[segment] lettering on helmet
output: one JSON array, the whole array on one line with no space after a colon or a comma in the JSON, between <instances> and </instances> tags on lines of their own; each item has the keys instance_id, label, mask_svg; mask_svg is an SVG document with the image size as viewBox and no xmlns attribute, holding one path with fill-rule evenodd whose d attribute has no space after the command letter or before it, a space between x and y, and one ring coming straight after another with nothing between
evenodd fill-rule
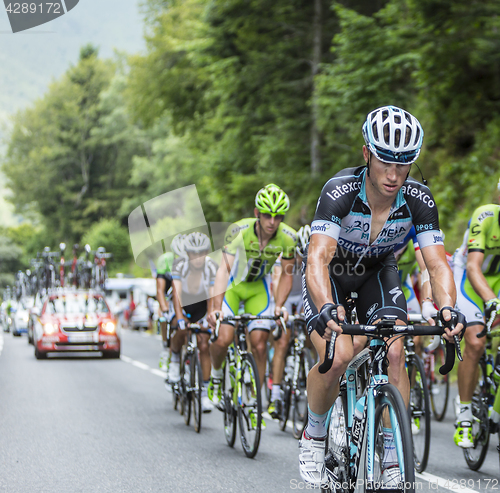
<instances>
[{"instance_id":1,"label":"lettering on helmet","mask_svg":"<svg viewBox=\"0 0 500 493\"><path fill-rule=\"evenodd\" d=\"M333 200L336 200L346 194L350 192L355 192L361 189L361 181L357 181L355 182L351 182L342 185L338 185L329 192L325 193Z\"/></svg>"},{"instance_id":2,"label":"lettering on helmet","mask_svg":"<svg viewBox=\"0 0 500 493\"><path fill-rule=\"evenodd\" d=\"M402 186L402 190L404 194L412 197L416 198L421 201L430 208L435 208L435 203L432 199L430 195L426 194L424 190L420 190L420 189L408 183L408 184Z\"/></svg>"}]
</instances>

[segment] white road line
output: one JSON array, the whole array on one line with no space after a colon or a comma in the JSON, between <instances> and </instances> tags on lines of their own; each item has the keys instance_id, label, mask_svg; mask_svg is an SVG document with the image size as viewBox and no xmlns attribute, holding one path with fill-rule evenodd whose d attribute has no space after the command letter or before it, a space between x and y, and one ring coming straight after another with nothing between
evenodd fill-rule
<instances>
[{"instance_id":1,"label":"white road line","mask_svg":"<svg viewBox=\"0 0 500 493\"><path fill-rule=\"evenodd\" d=\"M445 479L426 472L421 473L415 473L417 478L427 481L430 483L436 484L441 488L456 492L457 484ZM120 355L121 360L138 368L148 371L153 374L164 379L167 373L161 370L152 368L141 362L135 360L125 355ZM476 490L465 488L460 488L460 493L481 493ZM265 419L269 422L275 421L266 410L262 414ZM286 427L293 432L293 424L288 420ZM3 347L3 338L0 334L0 354Z\"/></svg>"},{"instance_id":2,"label":"white road line","mask_svg":"<svg viewBox=\"0 0 500 493\"><path fill-rule=\"evenodd\" d=\"M4 342L3 335L0 334L0 354L2 353Z\"/></svg>"},{"instance_id":3,"label":"white road line","mask_svg":"<svg viewBox=\"0 0 500 493\"><path fill-rule=\"evenodd\" d=\"M420 473L415 472L416 478L419 478L429 482L430 483L435 485L436 484L441 488L456 492L457 492L457 487L459 487L458 490L461 493L480 493L476 490L471 489L464 487L462 488L459 483L454 482L426 472Z\"/></svg>"}]
</instances>

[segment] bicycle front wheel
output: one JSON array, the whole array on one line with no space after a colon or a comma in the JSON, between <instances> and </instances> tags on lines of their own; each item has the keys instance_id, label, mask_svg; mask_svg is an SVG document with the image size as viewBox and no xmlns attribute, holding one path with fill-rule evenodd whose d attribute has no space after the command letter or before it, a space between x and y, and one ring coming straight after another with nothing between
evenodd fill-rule
<instances>
[{"instance_id":1,"label":"bicycle front wheel","mask_svg":"<svg viewBox=\"0 0 500 493\"><path fill-rule=\"evenodd\" d=\"M409 408L411 423L411 430L413 438L415 468L420 473L424 471L428 461L430 444L431 410L429 392L423 362L417 355L411 355L409 359L407 366L410 383L410 399Z\"/></svg>"},{"instance_id":2,"label":"bicycle front wheel","mask_svg":"<svg viewBox=\"0 0 500 493\"><path fill-rule=\"evenodd\" d=\"M307 417L307 376L309 371L313 364L309 349L304 348L301 353L299 363L299 369L296 382L294 379L291 392L291 407L293 430L293 435L296 439L300 439Z\"/></svg>"},{"instance_id":3,"label":"bicycle front wheel","mask_svg":"<svg viewBox=\"0 0 500 493\"><path fill-rule=\"evenodd\" d=\"M465 459L469 468L475 471L479 470L483 463L487 453L488 449L490 433L489 425L488 406L486 399L482 397L482 387L478 385L474 393L471 406L473 418L472 421L472 433L474 446L463 450Z\"/></svg>"},{"instance_id":4,"label":"bicycle front wheel","mask_svg":"<svg viewBox=\"0 0 500 493\"><path fill-rule=\"evenodd\" d=\"M191 393L189 390L191 379L191 360L194 356L187 353L183 356L181 368L181 378L179 383L180 387L180 391L181 407L184 418L185 424L188 425L190 424L191 412Z\"/></svg>"},{"instance_id":5,"label":"bicycle front wheel","mask_svg":"<svg viewBox=\"0 0 500 493\"><path fill-rule=\"evenodd\" d=\"M385 384L378 391L375 413L375 427L373 439L373 448L366 443L369 437L365 441L361 462L364 467L364 479L365 491L375 491L380 487L389 488L393 491L409 493L415 493L415 475L412 438L410 422L405 404L399 390L391 384ZM393 446L392 457L384 458L385 448L389 449ZM372 455L368 452L373 449Z\"/></svg>"},{"instance_id":6,"label":"bicycle front wheel","mask_svg":"<svg viewBox=\"0 0 500 493\"><path fill-rule=\"evenodd\" d=\"M443 376L439 372L439 368L445 364L445 351L444 344L441 343L434 351L433 354L434 367L427 375L428 384L430 393L430 397L432 409L434 416L437 421L442 421L446 414L449 396L449 379L448 374Z\"/></svg>"},{"instance_id":7,"label":"bicycle front wheel","mask_svg":"<svg viewBox=\"0 0 500 493\"><path fill-rule=\"evenodd\" d=\"M195 431L199 434L201 427L202 408L201 399L203 380L200 358L198 349L191 355L191 359L190 378L191 376L190 387L191 402L193 413Z\"/></svg>"},{"instance_id":8,"label":"bicycle front wheel","mask_svg":"<svg viewBox=\"0 0 500 493\"><path fill-rule=\"evenodd\" d=\"M235 376L235 370L234 363L231 362L228 356L226 358L224 368L224 377L222 383L222 401L224 420L224 431L227 443L230 447L234 446L236 435L236 426L237 412L234 403L233 394L234 396Z\"/></svg>"},{"instance_id":9,"label":"bicycle front wheel","mask_svg":"<svg viewBox=\"0 0 500 493\"><path fill-rule=\"evenodd\" d=\"M257 454L260 440L262 416L262 407L260 387L260 382L257 367L253 356L249 353L244 353L241 358L241 371L237 383L240 388L241 398L238 408L238 419L240 430L240 436L243 449L247 457L252 458Z\"/></svg>"}]
</instances>

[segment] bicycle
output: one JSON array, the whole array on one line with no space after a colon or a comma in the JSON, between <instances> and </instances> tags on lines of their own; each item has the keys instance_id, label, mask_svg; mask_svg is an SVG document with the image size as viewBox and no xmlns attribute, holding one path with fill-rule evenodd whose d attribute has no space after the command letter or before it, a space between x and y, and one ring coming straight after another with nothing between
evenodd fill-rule
<instances>
[{"instance_id":1,"label":"bicycle","mask_svg":"<svg viewBox=\"0 0 500 493\"><path fill-rule=\"evenodd\" d=\"M187 325L186 329L188 332L188 341L183 347L181 353L180 376L180 380L178 384L174 384L174 401L177 400L180 404L180 413L183 414L186 425L190 425L191 411L193 411L194 419L194 429L198 434L201 429L201 424L202 408L201 399L203 383L203 379L200 356L197 343L197 334L203 333L210 334L213 332L197 323ZM178 406L174 402L174 409Z\"/></svg>"},{"instance_id":2,"label":"bicycle","mask_svg":"<svg viewBox=\"0 0 500 493\"><path fill-rule=\"evenodd\" d=\"M500 400L500 382L496 382L493 378L493 369L500 369L500 345L497 349L497 353L495 359L491 353L492 345L492 338L500 336L500 331L496 328L493 332L491 328L498 313L500 313L500 306L491 315L485 327L481 333L477 334L478 339L487 336L487 340L484 352L481 356L479 363L479 381L473 394L471 407L473 417L472 422L473 448L463 449L464 457L469 468L475 471L479 470L485 459L488 450L490 435L498 432L499 438L499 444L497 448L500 457L500 428L499 424L492 421L489 416L489 412L495 401L495 397Z\"/></svg>"},{"instance_id":3,"label":"bicycle","mask_svg":"<svg viewBox=\"0 0 500 493\"><path fill-rule=\"evenodd\" d=\"M260 319L267 320L277 320L281 317L269 316L258 316L246 314L241 315L226 317L222 320L217 320L217 324L211 339L212 343L217 339L221 323L234 321L238 322L235 334L235 340L228 348L224 365L224 376L222 380L222 396L220 407L224 415L224 432L228 446L233 447L236 439L236 419L238 419L242 447L246 456L252 459L257 453L260 441L262 421L262 407L261 386L257 367L254 357L248 350L246 335L247 322ZM282 326L285 327L283 319L281 319Z\"/></svg>"},{"instance_id":4,"label":"bicycle","mask_svg":"<svg viewBox=\"0 0 500 493\"><path fill-rule=\"evenodd\" d=\"M396 325L396 316L387 316L375 325L340 324L344 334L369 336L370 344L352 359L340 383L340 392L329 413L327 438L325 444L325 464L329 482L321 487L323 492L352 492L355 485L361 485L364 491L376 491L382 484L382 462L384 451L384 427L390 425L394 438L395 447L397 454L400 480L397 487L391 490L410 492L415 491L415 477L412 436L409 415L402 397L397 388L389 383L387 373L387 356L390 345L398 336L411 335L440 335L445 331L441 326ZM447 373L453 368L455 357L455 348L460 359L461 353L455 337L455 344L447 342L446 349L446 365L439 370L443 373ZM336 334L334 334L331 341L327 343L325 359L318 369L322 373L326 373L331 367L334 355ZM359 397L358 372L368 372L368 383Z\"/></svg>"},{"instance_id":5,"label":"bicycle","mask_svg":"<svg viewBox=\"0 0 500 493\"><path fill-rule=\"evenodd\" d=\"M99 247L96 251L94 255L94 261L92 273L92 278L91 287L96 288L103 290L105 289L105 284L108 276L107 274L106 259L111 259L114 255L110 253L106 253L104 247Z\"/></svg>"},{"instance_id":6,"label":"bicycle","mask_svg":"<svg viewBox=\"0 0 500 493\"><path fill-rule=\"evenodd\" d=\"M285 430L290 413L291 413L293 434L294 438L300 439L307 415L307 376L314 363L309 349L305 347L307 335L307 328L305 319L302 315L290 316L292 336L287 354L283 379L281 383L281 408L279 411L279 422L281 430Z\"/></svg>"}]
</instances>

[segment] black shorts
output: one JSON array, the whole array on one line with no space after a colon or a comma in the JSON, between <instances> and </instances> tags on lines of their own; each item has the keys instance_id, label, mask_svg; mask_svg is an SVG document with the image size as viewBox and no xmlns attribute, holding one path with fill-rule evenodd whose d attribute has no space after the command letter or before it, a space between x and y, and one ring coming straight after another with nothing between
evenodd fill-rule
<instances>
[{"instance_id":1,"label":"black shorts","mask_svg":"<svg viewBox=\"0 0 500 493\"><path fill-rule=\"evenodd\" d=\"M341 275L330 274L331 293L334 303L344 305L346 300L350 298L352 292L357 292L356 307L356 312L360 324L370 324L386 315L394 315L403 322L407 323L407 303L401 287L397 263L392 253L375 265L368 268L357 269L357 273L345 273ZM302 293L306 320L309 334L313 331L321 307L315 307L307 288L305 274L302 274ZM335 269L336 272L341 272L341 269Z\"/></svg>"},{"instance_id":2,"label":"black shorts","mask_svg":"<svg viewBox=\"0 0 500 493\"><path fill-rule=\"evenodd\" d=\"M183 312L188 319L192 323L196 323L202 319L206 315L207 311L207 301L201 301L196 303L189 305L183 307ZM172 315L172 320L176 316Z\"/></svg>"}]
</instances>

